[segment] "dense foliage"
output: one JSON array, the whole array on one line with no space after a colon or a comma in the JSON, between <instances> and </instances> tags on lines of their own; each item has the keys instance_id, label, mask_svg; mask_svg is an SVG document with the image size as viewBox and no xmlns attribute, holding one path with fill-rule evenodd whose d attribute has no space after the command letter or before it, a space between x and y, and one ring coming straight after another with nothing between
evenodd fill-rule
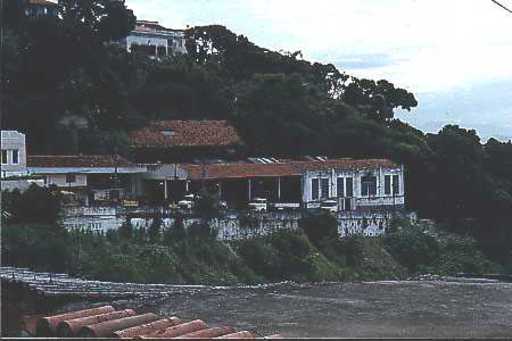
<instances>
[{"instance_id":1,"label":"dense foliage","mask_svg":"<svg viewBox=\"0 0 512 341\"><path fill-rule=\"evenodd\" d=\"M246 38L218 25L191 28L187 32L187 55L151 60L136 53L130 54L108 42L121 38L133 28L135 17L122 1L90 0L60 0L60 18L43 17L31 18L25 16L17 1L8 1L5 7L6 29L4 36L2 87L4 91L4 113L1 126L26 132L30 153L81 153L127 151L127 131L152 119L193 118L228 119L238 127L246 144L247 153L253 155L287 155L320 154L347 157L387 157L406 164L408 204L424 216L448 222L451 229L476 236L488 252L506 262L511 254L512 234L509 222L512 215L512 143L505 143L492 139L483 145L475 131L452 125L444 127L438 134L426 134L394 118L395 109L410 110L418 104L413 94L385 80L377 81L352 77L331 64L311 63L303 59L300 52L282 53L261 48Z\"/></svg>"},{"instance_id":2,"label":"dense foliage","mask_svg":"<svg viewBox=\"0 0 512 341\"><path fill-rule=\"evenodd\" d=\"M16 189L12 191L2 191L2 201L1 207L2 217L2 223L11 224L29 224L33 223L46 224L56 224L61 205L61 199L59 193L33 184L23 193Z\"/></svg>"},{"instance_id":3,"label":"dense foliage","mask_svg":"<svg viewBox=\"0 0 512 341\"><path fill-rule=\"evenodd\" d=\"M69 231L50 225L30 224L4 226L2 232L2 264L30 267L35 270L65 272L85 278L126 282L212 284L258 283L290 280L302 282L357 280L400 279L419 273L453 274L458 272L485 273L497 272L503 270L486 258L470 238L449 234L436 238L427 235L418 228L409 228L396 231L383 238L365 238L357 236L341 240L336 238L331 240L324 239L316 245L302 232L280 232L264 238L226 243L215 240L215 233L206 226L198 226L181 231L176 227L164 230L156 237L151 232L129 226L103 234L79 231Z\"/></svg>"}]
</instances>

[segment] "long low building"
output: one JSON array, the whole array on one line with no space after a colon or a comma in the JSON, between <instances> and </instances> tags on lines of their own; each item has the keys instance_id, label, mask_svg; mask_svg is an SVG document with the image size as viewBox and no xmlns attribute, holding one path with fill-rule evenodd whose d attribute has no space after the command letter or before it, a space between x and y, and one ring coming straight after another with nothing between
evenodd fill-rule
<instances>
[{"instance_id":1,"label":"long low building","mask_svg":"<svg viewBox=\"0 0 512 341\"><path fill-rule=\"evenodd\" d=\"M96 202L100 203L113 201L127 197L137 196L141 194L141 190L138 186L141 175L147 171L147 167L137 165L118 155L30 155L27 161L27 169L31 174L43 176L45 186L54 186L76 194L80 204L87 205Z\"/></svg>"},{"instance_id":2,"label":"long low building","mask_svg":"<svg viewBox=\"0 0 512 341\"><path fill-rule=\"evenodd\" d=\"M220 163L188 163L155 165L148 167L148 172L144 176L146 189L158 197L158 191L162 200L178 200L188 193L196 193L204 186L218 192L222 199L235 206L246 203L256 198L266 198L269 202L284 203L299 203L308 208L320 207L321 202L330 199L337 200L341 209L349 211L361 208L374 208L401 207L405 206L404 167L386 159L370 159L360 160L344 158L340 159L312 158L308 160L279 160L272 158L259 158L244 161Z\"/></svg>"}]
</instances>

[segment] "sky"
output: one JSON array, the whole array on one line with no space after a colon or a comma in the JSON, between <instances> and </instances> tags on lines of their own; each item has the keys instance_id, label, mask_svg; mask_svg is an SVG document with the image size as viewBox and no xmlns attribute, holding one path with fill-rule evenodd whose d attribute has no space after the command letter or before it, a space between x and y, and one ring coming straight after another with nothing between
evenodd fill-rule
<instances>
[{"instance_id":1,"label":"sky","mask_svg":"<svg viewBox=\"0 0 512 341\"><path fill-rule=\"evenodd\" d=\"M198 25L221 24L238 34L244 34L257 45L275 50L301 51L306 60L330 63L352 75L374 79L386 79L414 93L420 105L411 112L398 112L397 117L424 131L436 133L444 124L455 124L477 130L483 140L493 137L503 140L512 139L512 15L488 0L126 0L127 6L133 9L138 19L155 20L170 28L184 28ZM512 8L512 0L502 0L503 4Z\"/></svg>"}]
</instances>

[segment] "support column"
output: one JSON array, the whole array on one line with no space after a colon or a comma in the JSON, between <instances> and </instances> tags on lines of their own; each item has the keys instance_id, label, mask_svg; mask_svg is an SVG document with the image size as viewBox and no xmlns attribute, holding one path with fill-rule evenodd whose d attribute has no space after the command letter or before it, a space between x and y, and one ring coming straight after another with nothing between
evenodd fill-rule
<instances>
[{"instance_id":1,"label":"support column","mask_svg":"<svg viewBox=\"0 0 512 341\"><path fill-rule=\"evenodd\" d=\"M278 177L278 200L280 203L281 199L281 177Z\"/></svg>"},{"instance_id":2,"label":"support column","mask_svg":"<svg viewBox=\"0 0 512 341\"><path fill-rule=\"evenodd\" d=\"M164 198L166 202L168 199L168 182L165 178L164 183Z\"/></svg>"},{"instance_id":3,"label":"support column","mask_svg":"<svg viewBox=\"0 0 512 341\"><path fill-rule=\"evenodd\" d=\"M187 179L185 182L185 188L187 195L189 192L189 182Z\"/></svg>"},{"instance_id":4,"label":"support column","mask_svg":"<svg viewBox=\"0 0 512 341\"><path fill-rule=\"evenodd\" d=\"M252 180L250 179L248 179L248 200L251 201L252 199Z\"/></svg>"}]
</instances>

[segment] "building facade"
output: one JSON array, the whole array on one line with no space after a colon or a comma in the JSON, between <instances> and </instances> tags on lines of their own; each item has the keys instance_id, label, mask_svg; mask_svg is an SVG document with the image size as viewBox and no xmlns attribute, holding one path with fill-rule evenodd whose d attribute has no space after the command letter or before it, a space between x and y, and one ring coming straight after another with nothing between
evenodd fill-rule
<instances>
[{"instance_id":1,"label":"building facade","mask_svg":"<svg viewBox=\"0 0 512 341\"><path fill-rule=\"evenodd\" d=\"M1 133L1 177L3 178L27 175L27 168L26 139L25 134L13 130L6 131L2 130Z\"/></svg>"},{"instance_id":2,"label":"building facade","mask_svg":"<svg viewBox=\"0 0 512 341\"><path fill-rule=\"evenodd\" d=\"M303 195L302 202L309 208L319 207L322 201L332 199L337 200L339 208L346 211L369 208L378 208L382 209L404 207L405 205L404 170L402 165L398 165L388 160L361 160L342 159L338 160L324 160L325 167L315 169L315 167L306 167L302 179Z\"/></svg>"},{"instance_id":3,"label":"building facade","mask_svg":"<svg viewBox=\"0 0 512 341\"><path fill-rule=\"evenodd\" d=\"M28 169L31 174L43 177L44 185L48 187L53 186L75 196L77 204L86 206L93 205L108 205L126 199L131 199L142 195L141 191L139 178L147 171L146 167L137 165L117 155L31 155L28 159Z\"/></svg>"},{"instance_id":4,"label":"building facade","mask_svg":"<svg viewBox=\"0 0 512 341\"><path fill-rule=\"evenodd\" d=\"M187 53L186 46L185 32L182 30L169 29L162 26L156 21L148 21L138 20L135 29L125 38L120 43L125 47L128 52L139 51L153 58L160 58L178 54L183 54Z\"/></svg>"},{"instance_id":5,"label":"building facade","mask_svg":"<svg viewBox=\"0 0 512 341\"><path fill-rule=\"evenodd\" d=\"M25 15L33 17L42 16L58 16L58 6L57 1L41 0L22 0L25 10Z\"/></svg>"}]
</instances>

